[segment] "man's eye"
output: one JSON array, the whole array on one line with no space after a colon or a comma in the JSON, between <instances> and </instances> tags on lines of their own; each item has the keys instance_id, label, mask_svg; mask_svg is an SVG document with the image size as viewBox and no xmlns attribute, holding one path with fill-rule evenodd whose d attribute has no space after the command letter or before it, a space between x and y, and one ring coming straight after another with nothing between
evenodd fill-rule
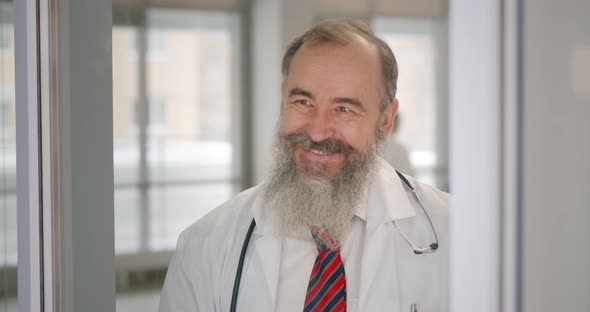
<instances>
[{"instance_id":1,"label":"man's eye","mask_svg":"<svg viewBox=\"0 0 590 312\"><path fill-rule=\"evenodd\" d=\"M347 107L343 106L339 106L337 109L338 112L350 112L351 110Z\"/></svg>"},{"instance_id":2,"label":"man's eye","mask_svg":"<svg viewBox=\"0 0 590 312\"><path fill-rule=\"evenodd\" d=\"M306 106L311 104L309 100L303 99L299 99L301 100L296 100L296 103L303 104L301 105L306 105Z\"/></svg>"}]
</instances>

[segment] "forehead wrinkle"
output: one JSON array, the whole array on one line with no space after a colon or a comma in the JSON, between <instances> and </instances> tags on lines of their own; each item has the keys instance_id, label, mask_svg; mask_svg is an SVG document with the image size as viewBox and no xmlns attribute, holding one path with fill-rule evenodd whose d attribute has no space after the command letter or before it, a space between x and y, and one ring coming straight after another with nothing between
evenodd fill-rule
<instances>
[{"instance_id":1,"label":"forehead wrinkle","mask_svg":"<svg viewBox=\"0 0 590 312\"><path fill-rule=\"evenodd\" d=\"M298 95L307 97L313 99L315 98L312 92L299 87L295 87L291 89L288 94L288 97L296 96Z\"/></svg>"}]
</instances>

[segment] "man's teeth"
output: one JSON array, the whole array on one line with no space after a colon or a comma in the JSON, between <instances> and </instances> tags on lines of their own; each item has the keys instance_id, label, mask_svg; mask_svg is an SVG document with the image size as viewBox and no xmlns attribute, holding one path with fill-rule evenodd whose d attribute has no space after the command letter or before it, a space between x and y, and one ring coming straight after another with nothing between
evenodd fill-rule
<instances>
[{"instance_id":1,"label":"man's teeth","mask_svg":"<svg viewBox=\"0 0 590 312\"><path fill-rule=\"evenodd\" d=\"M310 151L315 154L318 155L328 155L329 153L313 149L310 150Z\"/></svg>"}]
</instances>

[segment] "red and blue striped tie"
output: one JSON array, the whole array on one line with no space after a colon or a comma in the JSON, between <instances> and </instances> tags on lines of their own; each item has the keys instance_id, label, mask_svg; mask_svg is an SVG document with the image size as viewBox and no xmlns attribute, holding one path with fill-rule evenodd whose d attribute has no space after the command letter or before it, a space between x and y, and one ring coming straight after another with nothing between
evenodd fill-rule
<instances>
[{"instance_id":1,"label":"red and blue striped tie","mask_svg":"<svg viewBox=\"0 0 590 312\"><path fill-rule=\"evenodd\" d=\"M346 283L344 267L340 254L340 249L337 243L320 230L313 228L312 233L318 249L318 255L315 261L311 274L305 301L304 312L325 312L329 311L338 312L346 312Z\"/></svg>"}]
</instances>

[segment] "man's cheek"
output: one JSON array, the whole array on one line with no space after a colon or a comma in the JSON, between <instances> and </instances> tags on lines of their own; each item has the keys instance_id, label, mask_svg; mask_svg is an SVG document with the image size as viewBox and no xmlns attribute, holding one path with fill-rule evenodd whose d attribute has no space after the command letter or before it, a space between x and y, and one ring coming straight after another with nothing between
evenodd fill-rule
<instances>
[{"instance_id":1,"label":"man's cheek","mask_svg":"<svg viewBox=\"0 0 590 312\"><path fill-rule=\"evenodd\" d=\"M304 132L307 123L307 119L305 115L299 112L292 110L287 110L282 117L281 123L283 127L283 131L288 132Z\"/></svg>"}]
</instances>

